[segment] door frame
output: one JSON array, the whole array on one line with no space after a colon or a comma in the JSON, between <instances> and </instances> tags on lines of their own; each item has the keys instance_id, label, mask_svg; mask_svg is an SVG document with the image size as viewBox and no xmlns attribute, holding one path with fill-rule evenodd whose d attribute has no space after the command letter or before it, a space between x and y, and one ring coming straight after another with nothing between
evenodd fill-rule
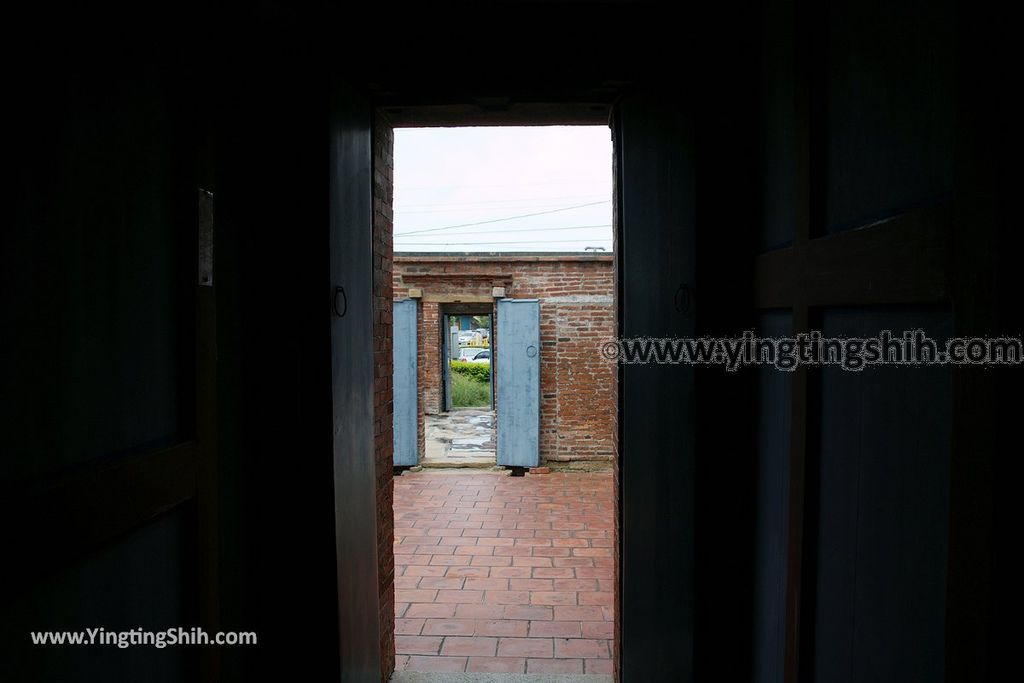
<instances>
[{"instance_id":1,"label":"door frame","mask_svg":"<svg viewBox=\"0 0 1024 683\"><path fill-rule=\"evenodd\" d=\"M623 587L621 566L624 558L623 541L626 530L623 524L623 507L624 491L620 465L620 457L625 439L647 441L643 427L623 428L621 417L623 402L620 389L618 409L620 415L613 466L615 485L614 521L615 539L614 551L615 565L614 583L615 587L615 633L612 656L614 670L620 673L624 626L621 607ZM623 245L622 236L621 192L622 158L616 138L619 133L608 116L609 108L598 111L588 104L585 118L581 116L576 104L566 104L566 112L573 112L564 119L552 114L560 105L545 108L544 116L532 123L546 125L599 125L608 127L615 151L613 159L613 200L616 207L613 223L616 280L621 284L623 263L620 249ZM449 125L523 125L525 121L511 117L506 120L490 118L484 122L474 119L472 111L463 119L453 111L451 120L438 121L435 112L426 116L419 124L439 127ZM492 408L496 409L497 400L495 379L500 364L495 354L500 345L500 330L496 320L496 306L491 302ZM385 121L389 131L394 129L394 120L390 118L391 110L379 107L375 110L377 119L373 128L375 139L373 145L376 150L377 144L376 137L382 135L381 121ZM401 109L402 127L417 127L417 107L413 106ZM377 558L380 567L393 567L393 559L387 555L390 551L390 545L381 545L381 552L386 554ZM621 329L623 318L623 304L620 298L616 308L617 326ZM649 535L649 530L640 528L634 524L638 544ZM393 613L393 597L390 604L381 606L381 618ZM438 313L444 335L448 326L443 308ZM377 193L380 189L375 182L373 189L373 204L377 204ZM616 287L616 298L621 297L624 290L621 285ZM643 225L636 225L634 234L642 235ZM633 298L639 303L643 295L637 294ZM385 279L391 284L393 270ZM623 379L620 366L619 387ZM637 631L640 639L645 628ZM648 277L648 283L654 287L660 283L652 283ZM666 289L670 283L660 282ZM657 233L653 226L646 226L651 230ZM644 258L641 254L637 254L636 259ZM635 561L642 562L639 555ZM389 258L388 267L393 267ZM382 601L387 599L382 592Z\"/></svg>"},{"instance_id":2,"label":"door frame","mask_svg":"<svg viewBox=\"0 0 1024 683\"><path fill-rule=\"evenodd\" d=\"M488 409L495 410L494 382L495 368L493 347L496 307L496 303L457 303L440 304L438 314L441 331L441 371L443 412L449 412L454 409L451 397L451 370L449 360L449 347L451 335L448 323L448 317L456 315L486 315L489 319L489 344L487 348L491 350L491 369L489 381L490 404Z\"/></svg>"}]
</instances>

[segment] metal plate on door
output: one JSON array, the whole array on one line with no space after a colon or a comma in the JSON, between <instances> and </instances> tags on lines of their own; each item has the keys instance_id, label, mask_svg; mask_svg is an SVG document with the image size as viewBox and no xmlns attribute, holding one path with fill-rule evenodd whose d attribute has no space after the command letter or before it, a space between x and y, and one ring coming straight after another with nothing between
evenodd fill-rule
<instances>
[{"instance_id":1,"label":"metal plate on door","mask_svg":"<svg viewBox=\"0 0 1024 683\"><path fill-rule=\"evenodd\" d=\"M198 286L213 287L213 260L214 238L214 212L213 193L199 187L198 194Z\"/></svg>"}]
</instances>

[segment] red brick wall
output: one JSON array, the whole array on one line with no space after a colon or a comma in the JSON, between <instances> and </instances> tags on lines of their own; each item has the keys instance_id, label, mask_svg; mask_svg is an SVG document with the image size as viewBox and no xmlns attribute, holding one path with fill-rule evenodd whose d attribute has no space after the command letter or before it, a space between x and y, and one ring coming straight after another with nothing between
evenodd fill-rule
<instances>
[{"instance_id":1,"label":"red brick wall","mask_svg":"<svg viewBox=\"0 0 1024 683\"><path fill-rule=\"evenodd\" d=\"M619 402L617 396L612 426L615 437L613 441L613 509L615 510L613 527L614 597L614 616L612 650L612 661L615 682L621 681L621 606L622 602L620 516L621 454L619 448ZM618 160L618 147L614 139L617 129L613 124L613 168L617 170L613 175L613 224L615 228L613 232L613 251L615 255L613 263L613 272L615 328L615 336L619 337L619 310L617 306L620 282L620 264L619 259L621 243L620 236L620 207ZM616 380L621 376L622 365L616 368Z\"/></svg>"},{"instance_id":2,"label":"red brick wall","mask_svg":"<svg viewBox=\"0 0 1024 683\"><path fill-rule=\"evenodd\" d=\"M417 414L417 451L421 457L425 450L425 414L436 414L442 410L440 367L440 350L438 344L424 344L427 335L437 335L439 328L439 306L435 303L421 303L417 306L418 316L417 337L418 341L417 356L417 380L419 389L418 396L419 404Z\"/></svg>"},{"instance_id":3,"label":"red brick wall","mask_svg":"<svg viewBox=\"0 0 1024 683\"><path fill-rule=\"evenodd\" d=\"M441 374L441 356L440 349L441 331L440 308L437 303L421 302L419 306L418 347L418 372L420 391L421 413L435 414L443 410Z\"/></svg>"},{"instance_id":4,"label":"red brick wall","mask_svg":"<svg viewBox=\"0 0 1024 683\"><path fill-rule=\"evenodd\" d=\"M373 161L374 202L373 225L374 330L375 375L374 402L375 462L376 473L380 642L382 681L388 681L395 666L394 631L394 561L393 548L394 528L393 505L393 435L392 390L393 361L392 348L392 281L393 225L392 202L393 178L393 129L383 114L378 113L374 125Z\"/></svg>"},{"instance_id":5,"label":"red brick wall","mask_svg":"<svg viewBox=\"0 0 1024 683\"><path fill-rule=\"evenodd\" d=\"M613 262L611 255L533 256L494 255L448 256L399 255L395 255L394 292L396 298L406 297L409 288L421 288L425 295L461 295L489 296L493 286L506 287L506 296L514 298L536 298L540 299L541 333L541 423L540 450L543 461L611 461L614 455L614 415L617 404L617 378L615 365L600 354L601 343L615 337ZM437 303L425 302L421 306L419 365L422 411L432 414L441 408L441 364L439 356L440 324Z\"/></svg>"}]
</instances>

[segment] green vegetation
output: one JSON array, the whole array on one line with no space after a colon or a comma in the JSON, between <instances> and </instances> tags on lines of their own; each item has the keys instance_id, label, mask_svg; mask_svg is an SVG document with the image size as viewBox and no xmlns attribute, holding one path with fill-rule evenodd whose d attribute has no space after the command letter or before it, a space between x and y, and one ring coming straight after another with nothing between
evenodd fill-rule
<instances>
[{"instance_id":1,"label":"green vegetation","mask_svg":"<svg viewBox=\"0 0 1024 683\"><path fill-rule=\"evenodd\" d=\"M451 375L452 381L452 407L488 407L490 403L490 391L489 384L486 380L482 382L468 375L453 371ZM466 363L465 365L474 365Z\"/></svg>"},{"instance_id":2,"label":"green vegetation","mask_svg":"<svg viewBox=\"0 0 1024 683\"><path fill-rule=\"evenodd\" d=\"M479 382L489 383L490 379L490 363L475 363L464 361L450 360L452 375L461 375Z\"/></svg>"}]
</instances>

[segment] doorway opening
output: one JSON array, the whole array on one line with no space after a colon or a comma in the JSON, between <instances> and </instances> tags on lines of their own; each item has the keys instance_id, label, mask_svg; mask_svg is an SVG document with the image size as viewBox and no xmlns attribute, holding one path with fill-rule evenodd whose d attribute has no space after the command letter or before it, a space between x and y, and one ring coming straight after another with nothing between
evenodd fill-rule
<instances>
[{"instance_id":1,"label":"doorway opening","mask_svg":"<svg viewBox=\"0 0 1024 683\"><path fill-rule=\"evenodd\" d=\"M444 311L447 333L441 341L444 346L442 376L445 387L446 410L471 409L489 410L493 408L493 379L491 369L492 352L491 343L493 329L491 307L475 310L484 312L454 313L452 307L446 307ZM454 310L471 311L475 309L458 306Z\"/></svg>"},{"instance_id":2,"label":"doorway opening","mask_svg":"<svg viewBox=\"0 0 1024 683\"><path fill-rule=\"evenodd\" d=\"M443 410L425 416L425 444L420 465L431 468L472 467L496 467L496 424L493 400L492 345L492 306L488 304L449 304L441 306L440 342L440 377L442 385Z\"/></svg>"},{"instance_id":3,"label":"doorway opening","mask_svg":"<svg viewBox=\"0 0 1024 683\"><path fill-rule=\"evenodd\" d=\"M618 373L614 363L600 353L600 342L615 338L611 132L607 126L393 129L394 152L382 154L375 143L375 163L394 163L376 178L393 179L393 265L394 573L394 668L401 671L611 674L614 651L615 555L613 476Z\"/></svg>"}]
</instances>

